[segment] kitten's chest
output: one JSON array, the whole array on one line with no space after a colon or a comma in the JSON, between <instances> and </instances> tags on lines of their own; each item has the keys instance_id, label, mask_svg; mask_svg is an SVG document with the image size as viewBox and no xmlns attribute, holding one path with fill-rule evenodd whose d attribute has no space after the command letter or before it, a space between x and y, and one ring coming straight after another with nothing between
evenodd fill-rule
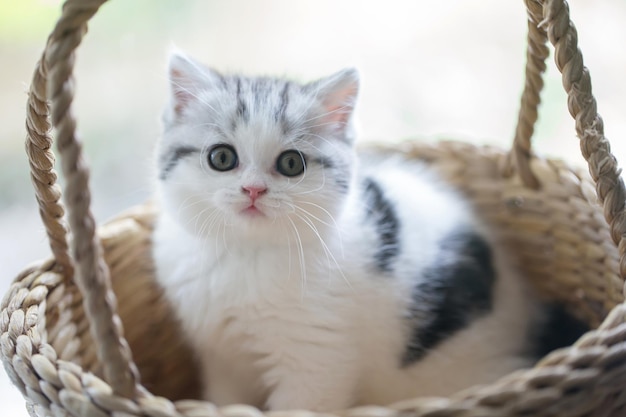
<instances>
[{"instance_id":1,"label":"kitten's chest","mask_svg":"<svg viewBox=\"0 0 626 417\"><path fill-rule=\"evenodd\" d=\"M294 295L300 282L302 274L296 265L292 265L282 250L264 251L251 250L228 253L214 261L214 265L207 273L211 286L205 294L209 296L212 301L220 304L220 308L229 307L241 307L249 305L260 305L285 301Z\"/></svg>"},{"instance_id":2,"label":"kitten's chest","mask_svg":"<svg viewBox=\"0 0 626 417\"><path fill-rule=\"evenodd\" d=\"M229 331L242 335L262 326L266 328L276 321L309 321L308 315L313 315L312 309L318 308L320 302L327 302L338 289L327 266L320 267L320 261L310 252L303 259L291 248L274 248L274 250L230 250L214 256L203 254L187 258L176 273L178 282L188 282L179 286L175 284L170 287L169 294L176 298L175 303L180 306L182 314L190 331L202 337L221 338Z\"/></svg>"}]
</instances>

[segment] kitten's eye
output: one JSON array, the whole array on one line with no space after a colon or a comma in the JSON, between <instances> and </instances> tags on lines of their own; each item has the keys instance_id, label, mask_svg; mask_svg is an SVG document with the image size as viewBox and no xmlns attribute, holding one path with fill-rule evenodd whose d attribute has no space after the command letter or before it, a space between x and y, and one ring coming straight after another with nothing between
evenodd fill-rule
<instances>
[{"instance_id":1,"label":"kitten's eye","mask_svg":"<svg viewBox=\"0 0 626 417\"><path fill-rule=\"evenodd\" d=\"M303 173L306 165L304 157L301 153L295 150L287 150L279 155L276 168L279 173L286 176L291 177L299 175Z\"/></svg>"},{"instance_id":2,"label":"kitten's eye","mask_svg":"<svg viewBox=\"0 0 626 417\"><path fill-rule=\"evenodd\" d=\"M233 147L226 145L215 145L210 151L208 159L209 164L214 170L221 171L226 171L234 169L238 164L238 159L237 154Z\"/></svg>"}]
</instances>

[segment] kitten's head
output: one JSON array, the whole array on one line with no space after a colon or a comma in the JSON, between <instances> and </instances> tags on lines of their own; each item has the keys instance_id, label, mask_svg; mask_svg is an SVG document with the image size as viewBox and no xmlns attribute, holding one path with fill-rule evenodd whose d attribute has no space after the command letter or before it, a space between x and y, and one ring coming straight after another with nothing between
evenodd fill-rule
<instances>
[{"instance_id":1,"label":"kitten's head","mask_svg":"<svg viewBox=\"0 0 626 417\"><path fill-rule=\"evenodd\" d=\"M159 180L162 202L165 210L190 232L200 237L239 236L256 240L285 242L289 239L308 239L333 226L350 188L354 160L352 115L358 91L358 72L349 69L307 84L300 84L282 79L229 76L222 75L179 53L171 55L169 70L170 84L170 102L164 114L165 129L159 149Z\"/></svg>"}]
</instances>

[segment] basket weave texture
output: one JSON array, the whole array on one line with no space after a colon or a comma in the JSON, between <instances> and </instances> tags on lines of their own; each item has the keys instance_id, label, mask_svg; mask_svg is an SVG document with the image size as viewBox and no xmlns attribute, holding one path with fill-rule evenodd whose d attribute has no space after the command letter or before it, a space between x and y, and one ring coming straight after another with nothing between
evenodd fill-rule
<instances>
[{"instance_id":1,"label":"basket weave texture","mask_svg":"<svg viewBox=\"0 0 626 417\"><path fill-rule=\"evenodd\" d=\"M522 273L544 298L564 302L572 313L595 328L572 346L549 354L532 369L515 372L490 385L468 389L449 398L419 398L384 407L362 407L323 415L366 417L401 417L626 416L626 306L624 298L626 216L624 187L591 92L590 78L577 45L577 35L565 0L526 0L528 15L528 52L525 86L515 138L511 152L453 142L425 145L410 141L394 147L379 147L379 152L400 152L429 163L470 199L489 226L501 236L513 260L519 263ZM86 31L86 24L105 0L68 0L33 76L27 108L27 149L37 200L54 256L21 272L0 304L0 356L9 376L22 393L31 416L59 416L260 417L266 415L312 417L315 413L304 411L262 412L252 407L237 405L219 408L205 402L189 399L198 397L198 375L172 313L153 277L150 248L155 208L148 204L134 208L97 229L89 207L88 171L75 130L75 120L72 114L74 52ZM531 142L548 51L547 40L555 46L555 61L560 71L583 154L589 165L589 173L580 172L559 161L539 158L531 153ZM57 147L66 181L64 206L60 201L62 191L56 181L50 129L55 127Z\"/></svg>"}]
</instances>

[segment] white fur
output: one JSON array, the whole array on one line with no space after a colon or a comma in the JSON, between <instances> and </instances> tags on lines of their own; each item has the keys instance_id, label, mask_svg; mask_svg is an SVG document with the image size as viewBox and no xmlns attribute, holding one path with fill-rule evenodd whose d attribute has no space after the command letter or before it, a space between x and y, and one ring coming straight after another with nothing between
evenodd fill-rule
<instances>
[{"instance_id":1,"label":"white fur","mask_svg":"<svg viewBox=\"0 0 626 417\"><path fill-rule=\"evenodd\" d=\"M192 145L204 149L224 138L216 139L215 124L229 132L228 142L236 144L240 162L238 169L220 173L209 168L205 155L181 160L159 187L162 209L154 235L154 255L158 279L181 320L181 324L202 365L206 398L220 405L240 402L273 409L335 410L358 404L383 404L418 395L445 395L474 384L487 382L527 363L519 355L530 314L524 292L501 256L496 255L498 272L493 311L440 344L429 355L405 369L398 365L408 337L403 315L421 270L433 263L438 238L465 225L476 227L471 211L457 195L436 185L437 179L415 163L396 159L379 162L364 155L358 168L349 136L350 127L324 117L325 101L305 96L291 95L288 112L303 123L315 113L329 123L303 141L282 133L268 111L277 105L271 101L250 110L250 121L229 131L234 103L231 97L210 87L216 81L203 69L189 69L190 60L175 56L171 64L180 73L190 72L199 78L184 87L194 102L177 115L171 106L166 115L167 128L160 149L164 154L172 144ZM385 277L370 266L376 239L375 230L363 222L364 204L355 186L364 175L375 177L403 220L400 238L402 248L393 277ZM320 152L348 170L352 190L345 198L331 182L325 169L310 162L302 178L284 178L272 170L277 151L296 146L304 153ZM268 188L257 204L265 216L249 216L241 212L250 203L240 187L259 183ZM331 93L352 87L356 76L344 73L342 82L329 78L319 85L332 84ZM347 91L333 101L355 98L356 91Z\"/></svg>"}]
</instances>

